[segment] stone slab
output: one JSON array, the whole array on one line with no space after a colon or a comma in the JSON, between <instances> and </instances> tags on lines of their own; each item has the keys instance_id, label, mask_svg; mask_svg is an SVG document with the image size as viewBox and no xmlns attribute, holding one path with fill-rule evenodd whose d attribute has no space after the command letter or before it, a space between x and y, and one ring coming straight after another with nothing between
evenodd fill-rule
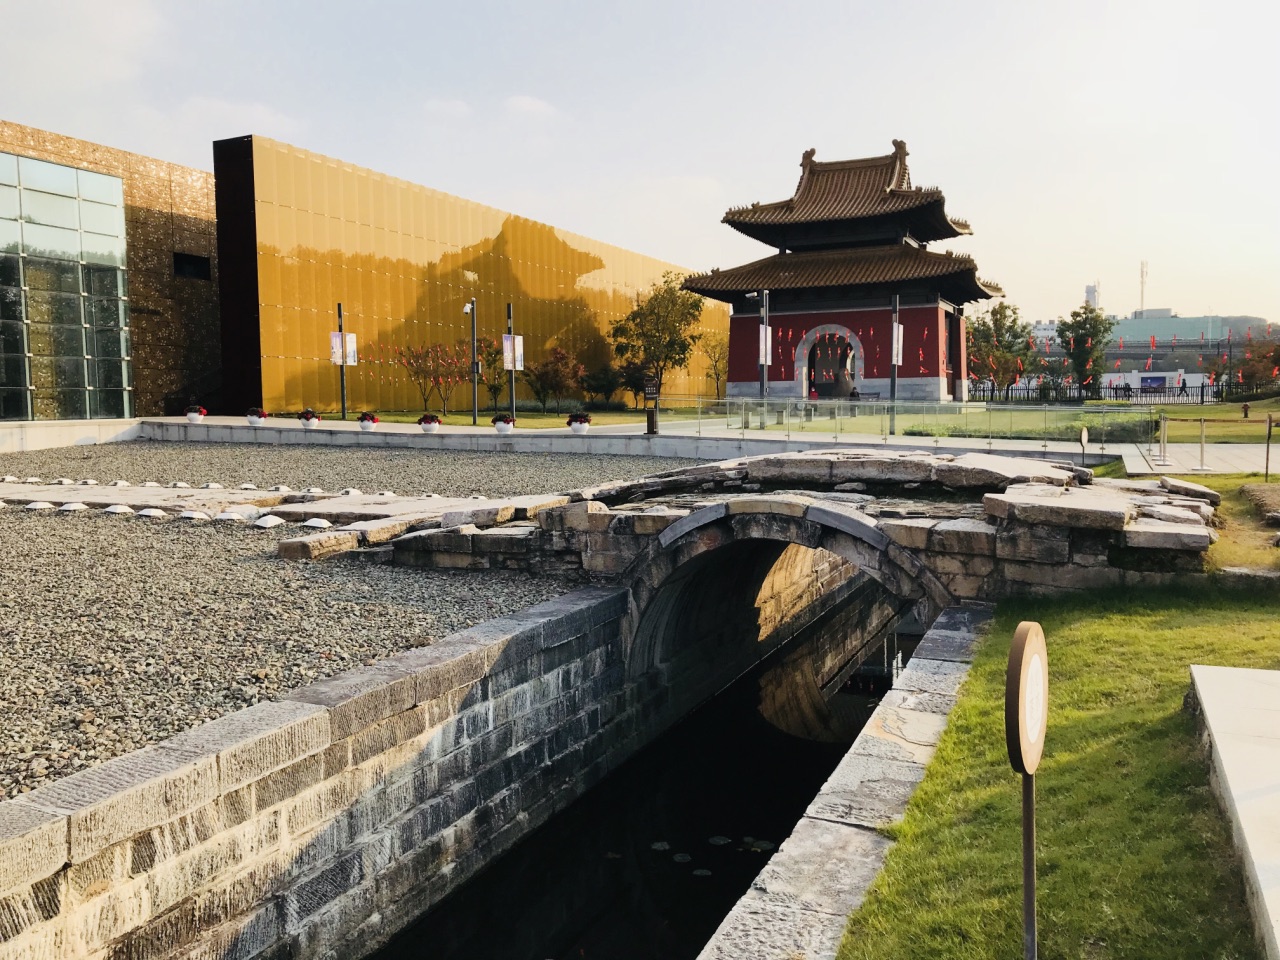
<instances>
[{"instance_id":1,"label":"stone slab","mask_svg":"<svg viewBox=\"0 0 1280 960\"><path fill-rule=\"evenodd\" d=\"M841 484L857 481L876 483L926 482L930 480L935 463L933 459L928 457L887 456L865 457L853 457L841 456L834 460L831 467L832 482Z\"/></svg>"},{"instance_id":2,"label":"stone slab","mask_svg":"<svg viewBox=\"0 0 1280 960\"><path fill-rule=\"evenodd\" d=\"M754 514L768 514L801 518L813 504L812 500L791 496L755 496L748 495L732 498L727 504L728 515Z\"/></svg>"},{"instance_id":3,"label":"stone slab","mask_svg":"<svg viewBox=\"0 0 1280 960\"><path fill-rule=\"evenodd\" d=\"M283 700L327 707L330 718L330 735L333 741L343 739L381 720L414 706L417 701L415 679L410 672L384 659L374 666L349 671L321 680L286 694Z\"/></svg>"},{"instance_id":4,"label":"stone slab","mask_svg":"<svg viewBox=\"0 0 1280 960\"><path fill-rule=\"evenodd\" d=\"M859 755L925 765L932 757L946 724L946 716L892 706L882 701L873 713L851 750Z\"/></svg>"},{"instance_id":5,"label":"stone slab","mask_svg":"<svg viewBox=\"0 0 1280 960\"><path fill-rule=\"evenodd\" d=\"M20 802L47 812L68 817L70 863L82 863L109 845L180 816L218 797L217 765L213 756L196 756L160 745L129 753L24 794Z\"/></svg>"},{"instance_id":6,"label":"stone slab","mask_svg":"<svg viewBox=\"0 0 1280 960\"><path fill-rule=\"evenodd\" d=\"M1206 501L1213 506L1219 506L1221 499L1221 494L1207 487L1188 481L1172 477L1161 476L1159 482L1162 488L1173 494L1189 497Z\"/></svg>"},{"instance_id":7,"label":"stone slab","mask_svg":"<svg viewBox=\"0 0 1280 960\"><path fill-rule=\"evenodd\" d=\"M912 793L924 776L925 765L913 762L874 758L852 752L848 752L815 797L806 811L806 816L852 826L876 828L900 819Z\"/></svg>"},{"instance_id":8,"label":"stone slab","mask_svg":"<svg viewBox=\"0 0 1280 960\"><path fill-rule=\"evenodd\" d=\"M752 889L769 899L787 906L829 915L843 924L851 911L861 905L866 891L880 870L891 842L873 830L807 817L801 818L793 832L766 865L752 884Z\"/></svg>"},{"instance_id":9,"label":"stone slab","mask_svg":"<svg viewBox=\"0 0 1280 960\"><path fill-rule=\"evenodd\" d=\"M1074 481L1074 472L1050 466L1043 461L979 453L967 453L951 461L936 464L932 471L932 480L953 489L972 488L990 489L995 488L1003 489L1013 484L1035 482L1058 486L1066 486Z\"/></svg>"},{"instance_id":10,"label":"stone slab","mask_svg":"<svg viewBox=\"0 0 1280 960\"><path fill-rule=\"evenodd\" d=\"M722 502L699 509L670 525L658 535L659 544L665 549L682 536L700 527L723 518L727 515L727 504Z\"/></svg>"},{"instance_id":11,"label":"stone slab","mask_svg":"<svg viewBox=\"0 0 1280 960\"><path fill-rule=\"evenodd\" d=\"M697 960L834 960L843 937L846 918L838 918L829 914L788 906L751 889L737 902L698 956Z\"/></svg>"},{"instance_id":12,"label":"stone slab","mask_svg":"<svg viewBox=\"0 0 1280 960\"><path fill-rule=\"evenodd\" d=\"M1207 550L1217 537L1209 528L1202 526L1191 526L1185 523L1142 518L1129 523L1124 529L1124 541L1127 546L1139 548L1199 551Z\"/></svg>"},{"instance_id":13,"label":"stone slab","mask_svg":"<svg viewBox=\"0 0 1280 960\"><path fill-rule=\"evenodd\" d=\"M904 518L900 519L881 519L877 525L892 541L905 548L915 550L924 550L927 545L929 531L940 521L930 518Z\"/></svg>"},{"instance_id":14,"label":"stone slab","mask_svg":"<svg viewBox=\"0 0 1280 960\"><path fill-rule=\"evenodd\" d=\"M888 545L889 539L885 533L879 529L875 520L855 507L836 503L826 502L809 506L802 515L808 520L846 533L878 549L883 549Z\"/></svg>"},{"instance_id":15,"label":"stone slab","mask_svg":"<svg viewBox=\"0 0 1280 960\"><path fill-rule=\"evenodd\" d=\"M955 554L990 556L994 554L995 548L996 528L984 520L973 518L957 518L938 522L928 534L928 546L930 550Z\"/></svg>"},{"instance_id":16,"label":"stone slab","mask_svg":"<svg viewBox=\"0 0 1280 960\"><path fill-rule=\"evenodd\" d=\"M329 711L321 705L286 701L271 701L257 704L204 724L165 741L167 747L197 756L213 756L217 762L220 793L227 793L311 754L319 752L330 744L330 726Z\"/></svg>"},{"instance_id":17,"label":"stone slab","mask_svg":"<svg viewBox=\"0 0 1280 960\"><path fill-rule=\"evenodd\" d=\"M69 853L69 830L67 817L36 808L16 800L0 803L0 895L15 887L28 885L53 874L67 862Z\"/></svg>"},{"instance_id":18,"label":"stone slab","mask_svg":"<svg viewBox=\"0 0 1280 960\"><path fill-rule=\"evenodd\" d=\"M1244 868L1246 893L1257 933L1268 960L1280 960L1280 671L1191 665L1192 690L1198 702L1211 754L1211 785L1232 825L1233 838Z\"/></svg>"},{"instance_id":19,"label":"stone slab","mask_svg":"<svg viewBox=\"0 0 1280 960\"><path fill-rule=\"evenodd\" d=\"M282 559L301 560L315 560L356 549L360 543L360 536L358 532L345 530L331 530L307 536L279 541L276 554Z\"/></svg>"},{"instance_id":20,"label":"stone slab","mask_svg":"<svg viewBox=\"0 0 1280 960\"><path fill-rule=\"evenodd\" d=\"M1131 500L1120 495L1104 492L1104 488L1070 489L1055 495L1046 495L1045 488L1033 489L1028 486L1011 487L1003 493L985 495L983 501L987 515L1003 518L1012 518L1027 523L1063 527L1120 531L1136 515L1137 509Z\"/></svg>"}]
</instances>

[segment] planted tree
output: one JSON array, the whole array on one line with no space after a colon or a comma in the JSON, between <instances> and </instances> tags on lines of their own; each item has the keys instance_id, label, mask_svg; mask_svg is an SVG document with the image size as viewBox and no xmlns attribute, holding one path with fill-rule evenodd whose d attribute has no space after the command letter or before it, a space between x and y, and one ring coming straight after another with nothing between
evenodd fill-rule
<instances>
[{"instance_id":1,"label":"planted tree","mask_svg":"<svg viewBox=\"0 0 1280 960\"><path fill-rule=\"evenodd\" d=\"M441 415L446 415L448 398L460 380L467 361L445 344L433 344L424 346L399 348L395 350L396 362L403 367L418 390L422 399L424 412L429 409L432 396L438 398Z\"/></svg>"},{"instance_id":2,"label":"planted tree","mask_svg":"<svg viewBox=\"0 0 1280 960\"><path fill-rule=\"evenodd\" d=\"M574 386L582 370L581 366L566 351L559 347L552 347L542 361L527 366L522 373L522 378L545 413L550 399L555 398L557 412L560 412L560 403L563 398Z\"/></svg>"},{"instance_id":3,"label":"planted tree","mask_svg":"<svg viewBox=\"0 0 1280 960\"><path fill-rule=\"evenodd\" d=\"M645 382L648 375L644 366L638 361L627 361L619 365L618 369L622 388L631 394L633 399L633 409L638 409L644 394Z\"/></svg>"},{"instance_id":4,"label":"planted tree","mask_svg":"<svg viewBox=\"0 0 1280 960\"><path fill-rule=\"evenodd\" d=\"M694 331L702 318L703 297L681 288L682 276L668 271L648 292L638 295L635 309L612 325L611 335L616 355L625 362L638 363L646 374L657 380L659 392L667 372L687 366L694 347L702 337Z\"/></svg>"},{"instance_id":5,"label":"planted tree","mask_svg":"<svg viewBox=\"0 0 1280 960\"><path fill-rule=\"evenodd\" d=\"M720 386L727 374L727 367L729 352L729 343L727 334L717 331L703 335L696 348L708 362L707 378L714 381L716 399L721 399Z\"/></svg>"},{"instance_id":6,"label":"planted tree","mask_svg":"<svg viewBox=\"0 0 1280 960\"><path fill-rule=\"evenodd\" d=\"M607 363L590 370L583 369L582 374L578 377L577 384L590 402L597 399L607 405L612 397L623 385L621 371L611 363Z\"/></svg>"},{"instance_id":7,"label":"planted tree","mask_svg":"<svg viewBox=\"0 0 1280 960\"><path fill-rule=\"evenodd\" d=\"M1116 322L1108 318L1092 305L1086 303L1071 313L1069 320L1059 319L1057 326L1059 344L1067 355L1068 365L1076 383L1082 391L1092 394L1099 394L1102 375L1104 371L1104 354Z\"/></svg>"},{"instance_id":8,"label":"planted tree","mask_svg":"<svg viewBox=\"0 0 1280 960\"><path fill-rule=\"evenodd\" d=\"M1018 307L1006 302L999 302L984 313L977 316L969 323L971 336L969 366L978 377L992 380L1007 398L1009 389L1021 379L1031 353L1031 326L1021 322Z\"/></svg>"},{"instance_id":9,"label":"planted tree","mask_svg":"<svg viewBox=\"0 0 1280 960\"><path fill-rule=\"evenodd\" d=\"M508 377L503 365L504 359L501 341L487 337L478 337L476 343L477 358L480 364L479 382L481 386L490 396L491 408L496 412L499 397L507 385ZM458 340L456 352L464 358L463 363L468 379L471 345L469 337Z\"/></svg>"}]
</instances>

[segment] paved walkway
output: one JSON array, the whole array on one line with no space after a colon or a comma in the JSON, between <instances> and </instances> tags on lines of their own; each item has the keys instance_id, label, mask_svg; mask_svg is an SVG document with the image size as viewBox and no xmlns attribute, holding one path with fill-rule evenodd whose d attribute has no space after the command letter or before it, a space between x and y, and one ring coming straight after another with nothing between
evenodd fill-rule
<instances>
[{"instance_id":1,"label":"paved walkway","mask_svg":"<svg viewBox=\"0 0 1280 960\"><path fill-rule=\"evenodd\" d=\"M1280 960L1280 671L1193 665L1191 669L1193 691L1198 701L1211 750L1211 784L1232 826L1233 838L1244 867L1247 899L1268 960Z\"/></svg>"}]
</instances>

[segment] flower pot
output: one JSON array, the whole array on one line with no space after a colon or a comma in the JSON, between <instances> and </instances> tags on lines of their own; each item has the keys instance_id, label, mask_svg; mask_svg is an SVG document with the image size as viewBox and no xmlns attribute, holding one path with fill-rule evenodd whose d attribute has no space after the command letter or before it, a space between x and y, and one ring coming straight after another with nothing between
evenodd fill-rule
<instances>
[{"instance_id":1,"label":"flower pot","mask_svg":"<svg viewBox=\"0 0 1280 960\"><path fill-rule=\"evenodd\" d=\"M501 422L494 423L493 425L497 433L501 435L511 434L514 428L514 423Z\"/></svg>"},{"instance_id":2,"label":"flower pot","mask_svg":"<svg viewBox=\"0 0 1280 960\"><path fill-rule=\"evenodd\" d=\"M361 431L368 432L373 430L377 427L377 422L367 421L358 421L358 424Z\"/></svg>"},{"instance_id":3,"label":"flower pot","mask_svg":"<svg viewBox=\"0 0 1280 960\"><path fill-rule=\"evenodd\" d=\"M425 433L432 434L437 433L440 427L440 423L436 422L420 423L421 430Z\"/></svg>"},{"instance_id":4,"label":"flower pot","mask_svg":"<svg viewBox=\"0 0 1280 960\"><path fill-rule=\"evenodd\" d=\"M322 421L318 418L313 418L311 419L301 421L305 429L317 429Z\"/></svg>"},{"instance_id":5,"label":"flower pot","mask_svg":"<svg viewBox=\"0 0 1280 960\"><path fill-rule=\"evenodd\" d=\"M199 413L192 413L188 412L186 415L188 422L194 424L198 424L202 422L204 418L204 415Z\"/></svg>"},{"instance_id":6,"label":"flower pot","mask_svg":"<svg viewBox=\"0 0 1280 960\"><path fill-rule=\"evenodd\" d=\"M246 418L249 425L254 427L263 426L266 422L267 418L263 417L247 416Z\"/></svg>"},{"instance_id":7,"label":"flower pot","mask_svg":"<svg viewBox=\"0 0 1280 960\"><path fill-rule=\"evenodd\" d=\"M572 433L576 435L584 435L588 432L590 425L589 423L581 422L574 422L568 425Z\"/></svg>"}]
</instances>

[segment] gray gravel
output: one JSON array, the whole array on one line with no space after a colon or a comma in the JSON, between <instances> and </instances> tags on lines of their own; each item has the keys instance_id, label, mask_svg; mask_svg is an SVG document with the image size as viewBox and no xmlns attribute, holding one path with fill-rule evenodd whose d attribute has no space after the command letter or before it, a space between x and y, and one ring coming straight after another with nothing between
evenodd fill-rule
<instances>
[{"instance_id":1,"label":"gray gravel","mask_svg":"<svg viewBox=\"0 0 1280 960\"><path fill-rule=\"evenodd\" d=\"M403 495L433 493L449 496L485 495L489 497L557 492L611 480L632 479L698 462L672 458L514 453L433 452L410 450L138 441L0 455L0 475L43 478L96 479L103 484L118 478L132 483L184 481L194 486L213 481L230 487L249 482L264 488L281 483L297 489L315 486L331 491L353 486L368 492L388 489Z\"/></svg>"},{"instance_id":2,"label":"gray gravel","mask_svg":"<svg viewBox=\"0 0 1280 960\"><path fill-rule=\"evenodd\" d=\"M435 572L332 560L315 563L285 562L274 557L277 541L298 533L292 524L265 531L245 527L114 517L99 513L35 514L10 507L0 511L0 797L8 797L299 686L560 594L572 586L563 580L516 573ZM594 456L487 455L142 442L0 455L0 475L168 481L275 484L466 495L535 494L674 468L686 461Z\"/></svg>"}]
</instances>

